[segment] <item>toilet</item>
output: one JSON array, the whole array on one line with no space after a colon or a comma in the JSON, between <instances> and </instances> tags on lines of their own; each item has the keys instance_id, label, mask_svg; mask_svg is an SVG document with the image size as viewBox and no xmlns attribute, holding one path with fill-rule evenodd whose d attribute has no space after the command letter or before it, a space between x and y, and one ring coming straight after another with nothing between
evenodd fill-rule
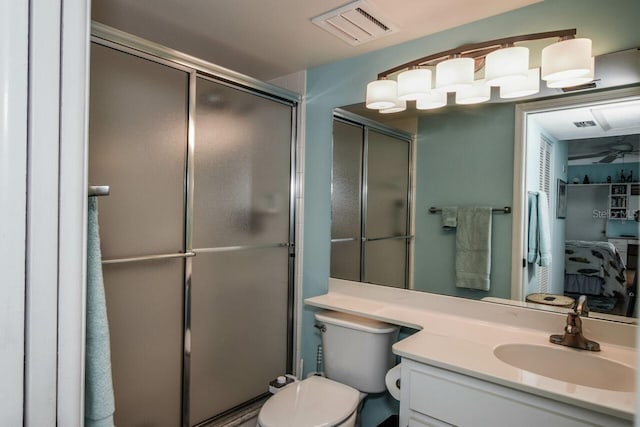
<instances>
[{"instance_id":1,"label":"toilet","mask_svg":"<svg viewBox=\"0 0 640 427\"><path fill-rule=\"evenodd\" d=\"M258 416L258 427L355 427L359 404L369 393L378 393L386 391L385 374L395 363L395 358L391 351L391 346L397 339L399 327L392 325L339 312L326 311L316 313L315 317L322 334L322 339L325 377L315 376L287 385L264 404Z\"/></svg>"}]
</instances>

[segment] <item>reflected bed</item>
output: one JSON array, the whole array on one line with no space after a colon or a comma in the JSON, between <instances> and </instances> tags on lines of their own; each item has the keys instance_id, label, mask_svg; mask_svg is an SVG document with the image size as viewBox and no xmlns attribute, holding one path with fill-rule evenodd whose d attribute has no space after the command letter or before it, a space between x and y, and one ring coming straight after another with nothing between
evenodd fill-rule
<instances>
[{"instance_id":1,"label":"reflected bed","mask_svg":"<svg viewBox=\"0 0 640 427\"><path fill-rule=\"evenodd\" d=\"M611 243L600 241L589 241L567 240L565 244L565 294L574 297L583 294L589 296L589 306L594 311L616 314L626 315L629 302L629 294L625 285L625 265L619 253Z\"/></svg>"}]
</instances>

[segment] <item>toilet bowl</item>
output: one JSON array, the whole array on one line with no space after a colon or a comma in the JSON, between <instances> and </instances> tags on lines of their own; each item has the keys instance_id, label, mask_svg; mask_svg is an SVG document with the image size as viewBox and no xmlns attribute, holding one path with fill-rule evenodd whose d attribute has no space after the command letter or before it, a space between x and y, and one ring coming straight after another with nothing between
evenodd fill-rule
<instances>
[{"instance_id":1,"label":"toilet bowl","mask_svg":"<svg viewBox=\"0 0 640 427\"><path fill-rule=\"evenodd\" d=\"M355 427L360 403L368 393L377 393L386 391L385 376L387 372L395 363L395 358L391 352L391 345L397 340L398 327L370 319L363 318L343 313L325 311L315 315L322 336L324 369L328 377L312 376L302 381L295 382L284 387L264 404L258 416L258 427Z\"/></svg>"},{"instance_id":2,"label":"toilet bowl","mask_svg":"<svg viewBox=\"0 0 640 427\"><path fill-rule=\"evenodd\" d=\"M357 410L360 400L360 394L356 389L326 378L317 376L313 376L302 381L292 383L288 385L267 401L260 411L257 426L259 427L354 427L357 414Z\"/></svg>"}]
</instances>

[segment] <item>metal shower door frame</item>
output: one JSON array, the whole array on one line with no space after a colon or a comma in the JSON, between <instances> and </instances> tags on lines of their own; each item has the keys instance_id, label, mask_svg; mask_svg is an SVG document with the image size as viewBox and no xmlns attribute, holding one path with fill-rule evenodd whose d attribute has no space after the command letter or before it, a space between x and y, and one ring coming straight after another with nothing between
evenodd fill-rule
<instances>
[{"instance_id":1,"label":"metal shower door frame","mask_svg":"<svg viewBox=\"0 0 640 427\"><path fill-rule=\"evenodd\" d=\"M182 427L190 427L189 395L190 383L191 294L192 286L193 258L199 252L222 252L269 247L288 247L287 351L286 367L288 373L293 372L294 366L295 295L296 223L296 193L297 151L299 136L300 113L299 106L302 98L298 94L182 53L96 22L92 22L91 31L91 42L188 73L187 138L187 152L184 179L185 198L184 203L185 218L184 227L184 253L158 254L119 259L105 260L103 264L149 261L171 258L184 258L183 352L181 403ZM193 249L193 222L194 210L196 84L198 77L286 105L291 107L291 121L288 241L267 245L241 246ZM225 414L217 415L201 424L205 424Z\"/></svg>"}]
</instances>

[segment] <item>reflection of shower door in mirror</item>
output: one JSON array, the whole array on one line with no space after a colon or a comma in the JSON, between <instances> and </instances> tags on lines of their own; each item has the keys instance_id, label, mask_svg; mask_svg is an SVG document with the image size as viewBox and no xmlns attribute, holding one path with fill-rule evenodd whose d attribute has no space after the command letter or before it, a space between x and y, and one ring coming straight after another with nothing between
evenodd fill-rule
<instances>
[{"instance_id":1,"label":"reflection of shower door in mirror","mask_svg":"<svg viewBox=\"0 0 640 427\"><path fill-rule=\"evenodd\" d=\"M336 118L334 122L333 148L331 277L399 287L408 287L408 252L410 240L409 231L409 187L410 137L391 133L375 127Z\"/></svg>"},{"instance_id":2,"label":"reflection of shower door in mirror","mask_svg":"<svg viewBox=\"0 0 640 427\"><path fill-rule=\"evenodd\" d=\"M143 57L92 43L89 183L110 185L111 195L99 199L99 209L116 405L115 423L119 426L189 426L211 419L264 395L269 380L292 369L292 335L293 219L292 200L294 103L200 77L193 70L151 57ZM144 260L133 258L168 254L171 258Z\"/></svg>"}]
</instances>

